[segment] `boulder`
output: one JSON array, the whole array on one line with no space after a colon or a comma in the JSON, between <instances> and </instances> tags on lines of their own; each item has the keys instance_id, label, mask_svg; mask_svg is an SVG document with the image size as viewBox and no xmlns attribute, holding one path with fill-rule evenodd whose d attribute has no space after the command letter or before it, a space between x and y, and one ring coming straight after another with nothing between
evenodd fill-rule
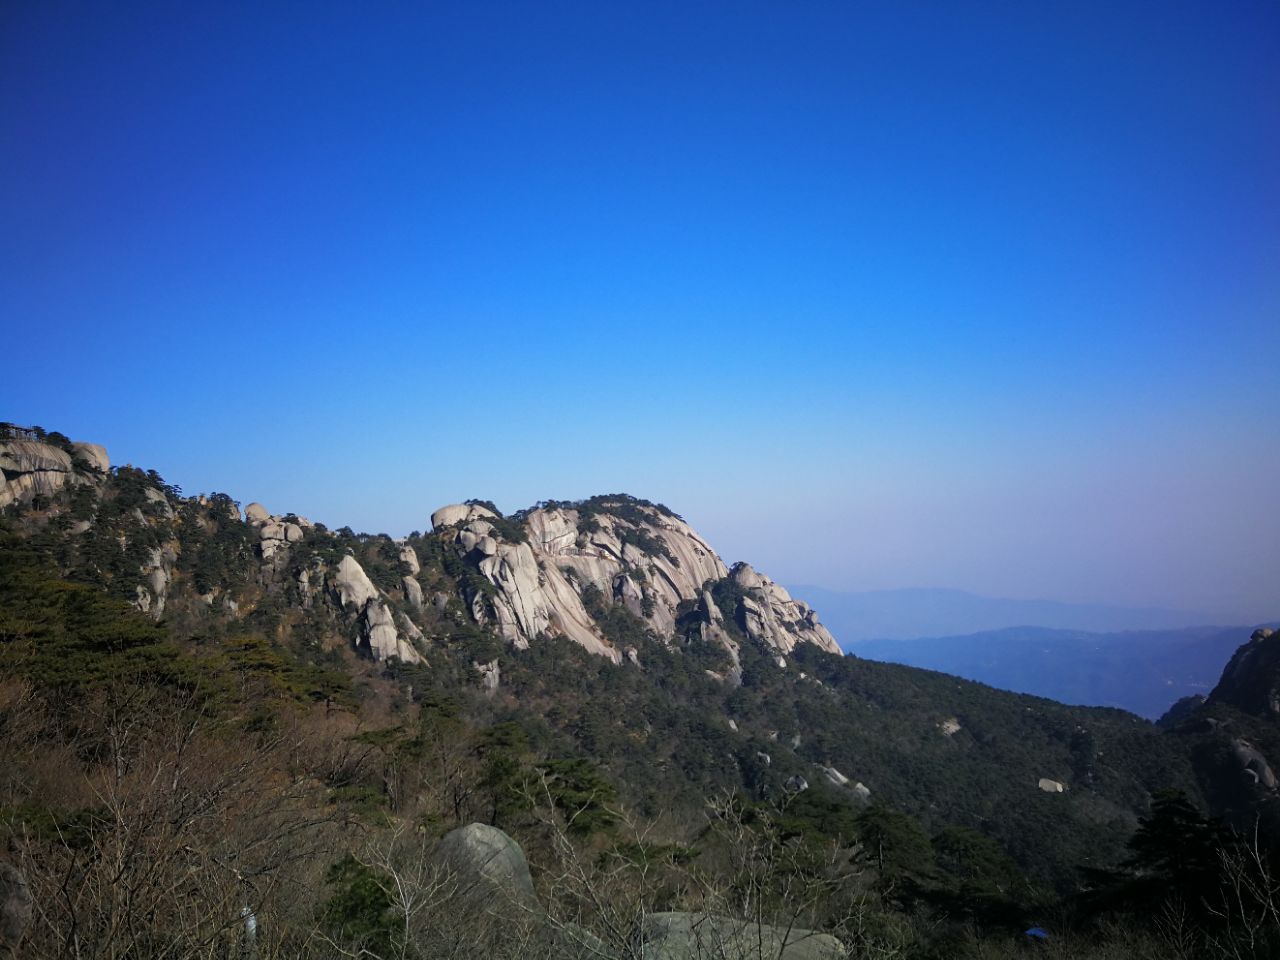
<instances>
[{"instance_id":1,"label":"boulder","mask_svg":"<svg viewBox=\"0 0 1280 960\"><path fill-rule=\"evenodd\" d=\"M358 561L349 554L342 558L330 576L331 587L337 593L340 604L344 607L350 604L361 610L369 600L377 595L377 591Z\"/></svg>"},{"instance_id":2,"label":"boulder","mask_svg":"<svg viewBox=\"0 0 1280 960\"><path fill-rule=\"evenodd\" d=\"M826 766L822 766L820 769L828 781L833 785L839 787L845 787L850 785L850 779L834 767Z\"/></svg>"},{"instance_id":3,"label":"boulder","mask_svg":"<svg viewBox=\"0 0 1280 960\"><path fill-rule=\"evenodd\" d=\"M270 514L262 504L254 502L247 505L244 509L244 513L245 521L252 525L257 525L265 523L270 519Z\"/></svg>"},{"instance_id":4,"label":"boulder","mask_svg":"<svg viewBox=\"0 0 1280 960\"><path fill-rule=\"evenodd\" d=\"M84 461L93 469L105 474L110 471L110 463L107 452L103 446L96 444L81 442L76 442L72 444L76 457Z\"/></svg>"},{"instance_id":5,"label":"boulder","mask_svg":"<svg viewBox=\"0 0 1280 960\"><path fill-rule=\"evenodd\" d=\"M431 516L432 530L438 530L474 519L479 518L496 516L490 509L474 504L456 504L443 507L435 511Z\"/></svg>"},{"instance_id":6,"label":"boulder","mask_svg":"<svg viewBox=\"0 0 1280 960\"><path fill-rule=\"evenodd\" d=\"M1233 753L1243 772L1253 783L1269 790L1275 790L1277 786L1277 777L1262 753L1246 740L1238 738L1232 742Z\"/></svg>"},{"instance_id":7,"label":"boulder","mask_svg":"<svg viewBox=\"0 0 1280 960\"><path fill-rule=\"evenodd\" d=\"M407 566L409 576L416 576L420 571L420 564L415 550L411 545L405 544L401 546L399 553L399 560Z\"/></svg>"},{"instance_id":8,"label":"boulder","mask_svg":"<svg viewBox=\"0 0 1280 960\"><path fill-rule=\"evenodd\" d=\"M437 847L434 858L437 866L452 876L464 901L498 909L507 906L522 910L539 910L527 861L518 843L500 829L486 824L473 823L452 831L444 836Z\"/></svg>"},{"instance_id":9,"label":"boulder","mask_svg":"<svg viewBox=\"0 0 1280 960\"><path fill-rule=\"evenodd\" d=\"M1040 778L1037 785L1040 790L1047 793L1062 793L1066 791L1066 785L1061 782L1048 778Z\"/></svg>"},{"instance_id":10,"label":"boulder","mask_svg":"<svg viewBox=\"0 0 1280 960\"><path fill-rule=\"evenodd\" d=\"M839 960L848 954L841 942L832 936L805 929L770 925L700 913L670 912L649 914L643 918L636 933L639 955L646 960L780 960Z\"/></svg>"},{"instance_id":11,"label":"boulder","mask_svg":"<svg viewBox=\"0 0 1280 960\"><path fill-rule=\"evenodd\" d=\"M418 581L411 576L404 576L402 579L402 587L405 595L406 601L415 611L421 612L423 605L423 592L421 586Z\"/></svg>"}]
</instances>

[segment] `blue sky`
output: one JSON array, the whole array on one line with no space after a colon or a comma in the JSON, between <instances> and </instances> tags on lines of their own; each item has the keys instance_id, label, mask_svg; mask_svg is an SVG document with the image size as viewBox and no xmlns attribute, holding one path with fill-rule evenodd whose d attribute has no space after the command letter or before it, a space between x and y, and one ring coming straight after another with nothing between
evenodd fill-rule
<instances>
[{"instance_id":1,"label":"blue sky","mask_svg":"<svg viewBox=\"0 0 1280 960\"><path fill-rule=\"evenodd\" d=\"M1280 615L1280 422L1275 387L1280 344L1280 6L1267 2L1160 3L511 4L5 5L0 14L0 318L7 347L0 417L105 442L116 459L153 467L190 492L217 490L331 523L397 534L424 527L434 506L476 495L511 510L535 501L623 490L669 503L732 559L746 558L779 579L845 589L948 585L995 595L1187 607L1241 620Z\"/></svg>"}]
</instances>

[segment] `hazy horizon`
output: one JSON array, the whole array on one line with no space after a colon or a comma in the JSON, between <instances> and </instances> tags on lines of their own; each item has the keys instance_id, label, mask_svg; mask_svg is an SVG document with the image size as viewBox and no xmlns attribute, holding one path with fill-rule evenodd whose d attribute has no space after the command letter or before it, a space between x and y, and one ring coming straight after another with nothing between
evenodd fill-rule
<instances>
[{"instance_id":1,"label":"hazy horizon","mask_svg":"<svg viewBox=\"0 0 1280 960\"><path fill-rule=\"evenodd\" d=\"M669 504L730 561L745 559L776 580L849 592L937 586L993 597L1204 611L1223 624L1278 616L1280 416L1273 389L1280 333L1280 7L1248 1L1236 5L1080 4L1057 12L1018 4L963 8L521 5L394 10L218 11L159 4L116 9L13 4L0 13L0 219L0 301L11 360L0 384L0 419L63 431L158 472L190 493L219 491L338 526L399 535L427 527L433 508L477 496L512 511L540 500L623 491Z\"/></svg>"}]
</instances>

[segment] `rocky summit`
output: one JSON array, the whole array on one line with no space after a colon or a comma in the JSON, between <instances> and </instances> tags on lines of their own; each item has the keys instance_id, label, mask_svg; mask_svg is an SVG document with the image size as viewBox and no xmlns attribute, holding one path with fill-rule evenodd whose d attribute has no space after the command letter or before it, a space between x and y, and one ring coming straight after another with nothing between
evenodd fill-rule
<instances>
[{"instance_id":1,"label":"rocky summit","mask_svg":"<svg viewBox=\"0 0 1280 960\"><path fill-rule=\"evenodd\" d=\"M113 533L139 545L137 566L111 577L139 609L158 619L177 604L190 612L196 599L217 618L234 619L256 608L265 596L299 614L325 607L344 624L353 648L372 659L422 663L428 655L427 637L440 612L456 608L477 627L489 627L517 650L558 635L618 664L638 662L638 651L602 626L599 606L619 608L632 624L669 643L692 632L723 649L729 664L718 674L729 683L740 679L740 637L764 647L785 667L785 655L802 643L836 654L840 649L813 609L743 562L729 568L704 539L669 508L625 495L597 496L581 502L548 502L505 518L491 505L477 501L440 507L430 515L431 535L406 538L380 550L374 575L324 527L293 513L273 513L257 501L240 508L227 496L184 498L156 477L132 470L135 505L124 517L93 508L111 468L105 448L11 425L0 443L0 505L30 505L69 487L83 491L75 533L84 534L110 516ZM247 579L235 565L223 565L219 575L196 577L195 553L209 553L208 538L248 547L257 568Z\"/></svg>"}]
</instances>

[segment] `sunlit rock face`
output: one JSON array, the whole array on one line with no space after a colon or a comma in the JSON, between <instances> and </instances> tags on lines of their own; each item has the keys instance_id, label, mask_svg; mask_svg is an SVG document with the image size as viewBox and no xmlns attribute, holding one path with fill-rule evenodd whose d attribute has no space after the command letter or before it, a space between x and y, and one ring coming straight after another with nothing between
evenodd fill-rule
<instances>
[{"instance_id":1,"label":"sunlit rock face","mask_svg":"<svg viewBox=\"0 0 1280 960\"><path fill-rule=\"evenodd\" d=\"M682 603L696 611L703 637L726 647L737 666L737 644L724 625L728 616L745 636L782 653L809 642L836 653L838 645L806 604L792 599L784 589L741 563L731 572L712 548L682 519L662 506L621 497L596 499L589 504L546 504L506 522L481 504L443 506L432 515L433 529L493 587L462 598L478 622L491 623L504 638L522 649L542 635L561 635L619 663L625 656L602 633L584 601L594 591L603 602L621 604L662 640L674 636ZM705 586L732 576L738 588L737 610L720 611Z\"/></svg>"},{"instance_id":2,"label":"sunlit rock face","mask_svg":"<svg viewBox=\"0 0 1280 960\"><path fill-rule=\"evenodd\" d=\"M26 502L39 495L50 496L67 485L91 480L94 474L106 473L110 466L105 449L98 445L86 444L72 444L73 454L52 443L34 439L14 438L0 441L0 508L16 502ZM76 471L76 460L88 470Z\"/></svg>"}]
</instances>

